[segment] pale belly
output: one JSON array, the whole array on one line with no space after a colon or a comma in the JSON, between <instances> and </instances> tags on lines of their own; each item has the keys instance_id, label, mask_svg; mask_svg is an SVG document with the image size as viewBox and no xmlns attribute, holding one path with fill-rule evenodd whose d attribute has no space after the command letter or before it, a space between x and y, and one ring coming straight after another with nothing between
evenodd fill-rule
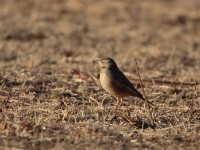
<instances>
[{"instance_id":1,"label":"pale belly","mask_svg":"<svg viewBox=\"0 0 200 150\"><path fill-rule=\"evenodd\" d=\"M110 92L112 92L112 83L110 77L109 79L106 75L102 75L101 73L100 77L100 81L102 86L105 91L111 94Z\"/></svg>"},{"instance_id":2,"label":"pale belly","mask_svg":"<svg viewBox=\"0 0 200 150\"><path fill-rule=\"evenodd\" d=\"M105 74L101 73L100 76L100 81L103 88L103 89L111 95L114 95L118 97L124 97L129 95L127 92L120 88L116 87L112 81L110 77L109 77Z\"/></svg>"}]
</instances>

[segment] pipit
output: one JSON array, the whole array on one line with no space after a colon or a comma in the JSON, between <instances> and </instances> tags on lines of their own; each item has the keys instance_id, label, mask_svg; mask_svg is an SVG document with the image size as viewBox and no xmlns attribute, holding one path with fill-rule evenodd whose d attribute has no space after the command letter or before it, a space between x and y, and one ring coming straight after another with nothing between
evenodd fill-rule
<instances>
[{"instance_id":1,"label":"pipit","mask_svg":"<svg viewBox=\"0 0 200 150\"><path fill-rule=\"evenodd\" d=\"M128 79L120 70L114 60L110 58L104 58L106 59L97 60L101 68L100 75L100 82L104 90L110 94L116 96L118 101L115 109L115 113L120 109L123 98L126 97L130 96L137 97L143 100L145 100L143 96L137 91L133 85Z\"/></svg>"}]
</instances>

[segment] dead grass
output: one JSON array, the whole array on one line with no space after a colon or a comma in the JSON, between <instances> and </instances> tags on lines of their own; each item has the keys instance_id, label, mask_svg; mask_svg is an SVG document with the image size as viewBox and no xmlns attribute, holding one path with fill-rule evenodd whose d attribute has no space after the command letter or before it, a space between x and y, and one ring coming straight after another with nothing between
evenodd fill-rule
<instances>
[{"instance_id":1,"label":"dead grass","mask_svg":"<svg viewBox=\"0 0 200 150\"><path fill-rule=\"evenodd\" d=\"M71 0L67 1L53 0L16 1L10 0L0 0L0 109L0 149L195 149L199 149L200 117L200 87L199 83L200 77L200 4L199 0L193 0L189 2L185 0L163 1L159 0L151 1L119 1ZM93 60L105 57L112 57L116 60L120 67L133 82L141 92L135 68L134 58L137 58L144 89L149 100L155 104L152 110L156 125L156 132L147 126L148 113L143 102L133 98L127 98L119 113L130 120L119 117L112 119L111 112L116 103L114 99L104 93L98 82L98 66Z\"/></svg>"}]
</instances>

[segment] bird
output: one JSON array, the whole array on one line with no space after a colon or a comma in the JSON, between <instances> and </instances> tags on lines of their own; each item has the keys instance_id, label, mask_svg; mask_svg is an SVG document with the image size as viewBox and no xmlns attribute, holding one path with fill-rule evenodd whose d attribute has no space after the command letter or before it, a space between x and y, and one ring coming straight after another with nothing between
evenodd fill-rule
<instances>
[{"instance_id":1,"label":"bird","mask_svg":"<svg viewBox=\"0 0 200 150\"><path fill-rule=\"evenodd\" d=\"M105 58L97 61L99 63L100 69L100 81L101 85L106 92L117 97L117 104L114 112L117 113L118 110L120 109L123 98L126 97L131 96L139 98L144 101L145 99L140 92L137 91L134 86L118 67L115 61L111 58ZM152 103L148 101L151 105Z\"/></svg>"}]
</instances>

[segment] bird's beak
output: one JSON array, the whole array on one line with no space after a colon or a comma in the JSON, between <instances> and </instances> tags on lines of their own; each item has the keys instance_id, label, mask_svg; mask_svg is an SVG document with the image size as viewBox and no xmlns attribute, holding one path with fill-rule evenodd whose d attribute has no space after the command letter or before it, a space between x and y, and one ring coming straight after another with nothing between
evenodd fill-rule
<instances>
[{"instance_id":1,"label":"bird's beak","mask_svg":"<svg viewBox=\"0 0 200 150\"><path fill-rule=\"evenodd\" d=\"M98 63L101 68L102 66L101 60L96 60L94 61Z\"/></svg>"}]
</instances>

